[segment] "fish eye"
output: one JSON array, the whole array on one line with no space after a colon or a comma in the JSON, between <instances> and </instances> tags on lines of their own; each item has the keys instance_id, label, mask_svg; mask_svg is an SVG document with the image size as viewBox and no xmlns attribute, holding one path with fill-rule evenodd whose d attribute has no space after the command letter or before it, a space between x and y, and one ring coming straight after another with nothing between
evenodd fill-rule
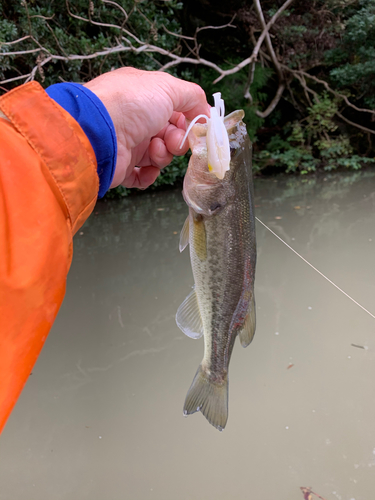
<instances>
[{"instance_id":1,"label":"fish eye","mask_svg":"<svg viewBox=\"0 0 375 500\"><path fill-rule=\"evenodd\" d=\"M210 207L210 213L212 214L218 211L222 206L220 203L216 202L214 202Z\"/></svg>"}]
</instances>

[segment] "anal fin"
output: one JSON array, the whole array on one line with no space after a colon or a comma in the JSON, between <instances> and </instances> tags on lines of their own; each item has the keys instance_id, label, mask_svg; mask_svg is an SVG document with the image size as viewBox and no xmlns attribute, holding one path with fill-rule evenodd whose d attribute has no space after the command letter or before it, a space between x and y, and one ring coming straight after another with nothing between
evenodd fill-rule
<instances>
[{"instance_id":1,"label":"anal fin","mask_svg":"<svg viewBox=\"0 0 375 500\"><path fill-rule=\"evenodd\" d=\"M255 304L254 293L252 293L252 298L250 302L248 310L243 327L243 328L239 334L240 341L242 346L246 347L250 344L253 339L255 333L256 325L256 313Z\"/></svg>"}]
</instances>

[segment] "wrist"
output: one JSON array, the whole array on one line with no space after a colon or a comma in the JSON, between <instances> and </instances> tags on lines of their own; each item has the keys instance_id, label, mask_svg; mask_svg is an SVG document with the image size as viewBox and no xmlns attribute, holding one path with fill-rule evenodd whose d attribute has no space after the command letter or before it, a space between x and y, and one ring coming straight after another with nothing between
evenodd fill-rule
<instances>
[{"instance_id":1,"label":"wrist","mask_svg":"<svg viewBox=\"0 0 375 500\"><path fill-rule=\"evenodd\" d=\"M47 94L66 110L79 124L88 138L95 153L97 164L97 171L99 178L99 187L98 198L103 197L106 192L110 187L114 176L117 158L117 140L115 128L112 120L105 106L98 96L85 86L73 83L54 84L46 89Z\"/></svg>"}]
</instances>

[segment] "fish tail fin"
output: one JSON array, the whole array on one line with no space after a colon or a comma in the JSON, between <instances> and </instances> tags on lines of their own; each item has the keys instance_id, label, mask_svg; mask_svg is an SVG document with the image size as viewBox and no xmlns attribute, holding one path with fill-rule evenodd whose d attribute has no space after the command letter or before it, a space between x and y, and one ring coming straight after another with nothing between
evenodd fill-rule
<instances>
[{"instance_id":1,"label":"fish tail fin","mask_svg":"<svg viewBox=\"0 0 375 500\"><path fill-rule=\"evenodd\" d=\"M221 431L225 428L228 416L228 377L226 376L222 383L215 383L210 380L206 371L200 365L194 378L185 400L183 413L186 416L201 410L208 422Z\"/></svg>"}]
</instances>

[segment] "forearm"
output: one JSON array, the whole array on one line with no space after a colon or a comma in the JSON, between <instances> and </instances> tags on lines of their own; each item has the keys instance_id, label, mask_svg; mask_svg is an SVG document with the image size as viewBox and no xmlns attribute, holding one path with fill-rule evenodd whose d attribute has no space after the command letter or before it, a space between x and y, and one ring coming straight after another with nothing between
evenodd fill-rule
<instances>
[{"instance_id":1,"label":"forearm","mask_svg":"<svg viewBox=\"0 0 375 500\"><path fill-rule=\"evenodd\" d=\"M93 210L99 189L95 155L88 139L76 121L63 109L51 100L38 84L30 83L15 90L0 98L0 109L7 119L0 118L0 355L0 431L27 379L56 316L64 296L66 279L72 256L72 237Z\"/></svg>"}]
</instances>

